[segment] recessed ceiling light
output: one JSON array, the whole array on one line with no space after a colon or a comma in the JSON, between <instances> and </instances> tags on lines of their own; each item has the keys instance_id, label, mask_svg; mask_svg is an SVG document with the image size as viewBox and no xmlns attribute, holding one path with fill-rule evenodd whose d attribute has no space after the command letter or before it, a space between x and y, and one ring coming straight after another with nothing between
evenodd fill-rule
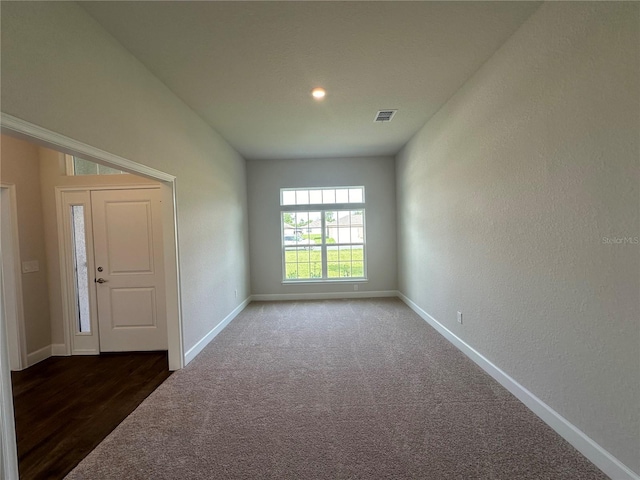
<instances>
[{"instance_id":1,"label":"recessed ceiling light","mask_svg":"<svg viewBox=\"0 0 640 480\"><path fill-rule=\"evenodd\" d=\"M314 98L318 100L319 100L325 97L326 93L325 89L324 89L320 87L316 87L318 88L314 88L311 93Z\"/></svg>"}]
</instances>

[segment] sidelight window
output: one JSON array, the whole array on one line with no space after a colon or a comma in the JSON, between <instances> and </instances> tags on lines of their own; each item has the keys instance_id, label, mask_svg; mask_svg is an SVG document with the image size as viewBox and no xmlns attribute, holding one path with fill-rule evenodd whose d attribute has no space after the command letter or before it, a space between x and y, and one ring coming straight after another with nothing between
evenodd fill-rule
<instances>
[{"instance_id":1,"label":"sidelight window","mask_svg":"<svg viewBox=\"0 0 640 480\"><path fill-rule=\"evenodd\" d=\"M77 328L79 333L90 333L91 329L89 298L89 284L87 255L84 207L83 205L71 205L72 236L73 244L73 258L77 306Z\"/></svg>"}]
</instances>

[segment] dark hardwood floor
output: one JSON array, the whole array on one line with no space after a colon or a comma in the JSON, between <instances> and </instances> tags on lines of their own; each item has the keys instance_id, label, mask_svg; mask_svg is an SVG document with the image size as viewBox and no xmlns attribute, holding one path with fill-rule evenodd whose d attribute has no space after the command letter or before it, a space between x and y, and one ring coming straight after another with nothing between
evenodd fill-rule
<instances>
[{"instance_id":1,"label":"dark hardwood floor","mask_svg":"<svg viewBox=\"0 0 640 480\"><path fill-rule=\"evenodd\" d=\"M70 471L150 394L170 375L166 351L131 353L105 354L95 356L52 357L21 372L12 372L12 377L20 476L21 480L34 479L61 479Z\"/></svg>"}]
</instances>

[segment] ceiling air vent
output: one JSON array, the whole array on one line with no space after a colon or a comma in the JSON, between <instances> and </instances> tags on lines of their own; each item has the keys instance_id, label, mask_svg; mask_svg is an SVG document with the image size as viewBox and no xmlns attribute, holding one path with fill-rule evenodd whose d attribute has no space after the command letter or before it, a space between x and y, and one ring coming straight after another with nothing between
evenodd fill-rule
<instances>
[{"instance_id":1,"label":"ceiling air vent","mask_svg":"<svg viewBox=\"0 0 640 480\"><path fill-rule=\"evenodd\" d=\"M387 122L391 121L395 114L396 114L397 110L380 110L382 111L378 111L374 119L374 122Z\"/></svg>"}]
</instances>

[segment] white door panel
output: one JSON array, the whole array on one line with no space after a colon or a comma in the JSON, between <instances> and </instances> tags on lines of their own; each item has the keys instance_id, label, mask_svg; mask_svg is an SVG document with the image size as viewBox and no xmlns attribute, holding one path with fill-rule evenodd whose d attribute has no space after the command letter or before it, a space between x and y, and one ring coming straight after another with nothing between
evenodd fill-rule
<instances>
[{"instance_id":1,"label":"white door panel","mask_svg":"<svg viewBox=\"0 0 640 480\"><path fill-rule=\"evenodd\" d=\"M103 206L106 217L107 236L106 241L106 247L108 251L109 271L111 275L154 274L154 255L152 228L152 206L150 200L143 199L139 201L106 201Z\"/></svg>"},{"instance_id":2,"label":"white door panel","mask_svg":"<svg viewBox=\"0 0 640 480\"><path fill-rule=\"evenodd\" d=\"M157 314L155 306L156 302L155 295L155 288L139 287L137 288L120 288L111 290L112 324L112 328L116 329L120 328L139 327L155 327L157 322Z\"/></svg>"},{"instance_id":3,"label":"white door panel","mask_svg":"<svg viewBox=\"0 0 640 480\"><path fill-rule=\"evenodd\" d=\"M161 224L160 191L156 188L135 190L108 190L91 192L96 279L102 279L103 283L96 283L100 345L100 351L166 350L167 346L162 235Z\"/></svg>"}]
</instances>

